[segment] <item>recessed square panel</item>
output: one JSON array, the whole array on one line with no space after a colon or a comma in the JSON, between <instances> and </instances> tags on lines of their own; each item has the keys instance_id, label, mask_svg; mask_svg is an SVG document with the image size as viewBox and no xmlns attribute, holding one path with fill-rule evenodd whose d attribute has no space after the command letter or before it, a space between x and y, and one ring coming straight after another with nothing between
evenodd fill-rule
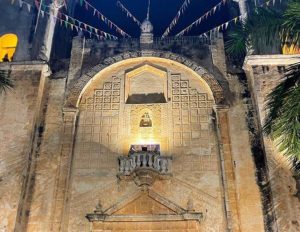
<instances>
[{"instance_id":1,"label":"recessed square panel","mask_svg":"<svg viewBox=\"0 0 300 232\"><path fill-rule=\"evenodd\" d=\"M179 95L180 93L180 89L173 89L172 92L173 95Z\"/></svg>"},{"instance_id":2,"label":"recessed square panel","mask_svg":"<svg viewBox=\"0 0 300 232\"><path fill-rule=\"evenodd\" d=\"M114 110L118 110L119 108L119 104L115 103L113 104L112 105L112 109Z\"/></svg>"},{"instance_id":3,"label":"recessed square panel","mask_svg":"<svg viewBox=\"0 0 300 232\"><path fill-rule=\"evenodd\" d=\"M119 96L120 95L120 91L118 90L113 90L112 95L115 96Z\"/></svg>"},{"instance_id":4,"label":"recessed square panel","mask_svg":"<svg viewBox=\"0 0 300 232\"><path fill-rule=\"evenodd\" d=\"M180 88L180 82L178 81L173 81L172 84L172 88L176 88L174 89Z\"/></svg>"},{"instance_id":5,"label":"recessed square panel","mask_svg":"<svg viewBox=\"0 0 300 232\"><path fill-rule=\"evenodd\" d=\"M188 96L181 96L181 101L184 102L188 102L188 98L189 100Z\"/></svg>"},{"instance_id":6,"label":"recessed square panel","mask_svg":"<svg viewBox=\"0 0 300 232\"><path fill-rule=\"evenodd\" d=\"M206 102L203 101L199 101L198 104L199 108L206 108L207 106Z\"/></svg>"},{"instance_id":7,"label":"recessed square panel","mask_svg":"<svg viewBox=\"0 0 300 232\"><path fill-rule=\"evenodd\" d=\"M182 95L188 95L188 89L182 89L180 90L181 94Z\"/></svg>"},{"instance_id":8,"label":"recessed square panel","mask_svg":"<svg viewBox=\"0 0 300 232\"><path fill-rule=\"evenodd\" d=\"M111 96L111 91L109 90L105 90L104 92L104 96Z\"/></svg>"},{"instance_id":9,"label":"recessed square panel","mask_svg":"<svg viewBox=\"0 0 300 232\"><path fill-rule=\"evenodd\" d=\"M172 108L175 109L181 108L180 107L180 103L174 102L172 104Z\"/></svg>"},{"instance_id":10,"label":"recessed square panel","mask_svg":"<svg viewBox=\"0 0 300 232\"><path fill-rule=\"evenodd\" d=\"M108 82L106 83L104 83L104 89L106 90L110 90L112 87L112 83Z\"/></svg>"},{"instance_id":11,"label":"recessed square panel","mask_svg":"<svg viewBox=\"0 0 300 232\"><path fill-rule=\"evenodd\" d=\"M207 94L203 93L199 93L198 96L199 101L203 101L207 100Z\"/></svg>"},{"instance_id":12,"label":"recessed square panel","mask_svg":"<svg viewBox=\"0 0 300 232\"><path fill-rule=\"evenodd\" d=\"M173 101L174 102L179 102L180 100L180 96L176 95L175 96L174 95L172 99Z\"/></svg>"},{"instance_id":13,"label":"recessed square panel","mask_svg":"<svg viewBox=\"0 0 300 232\"><path fill-rule=\"evenodd\" d=\"M113 89L115 90L119 90L120 88L120 83L113 83Z\"/></svg>"},{"instance_id":14,"label":"recessed square panel","mask_svg":"<svg viewBox=\"0 0 300 232\"><path fill-rule=\"evenodd\" d=\"M189 103L187 102L182 102L182 108L185 109L189 108Z\"/></svg>"},{"instance_id":15,"label":"recessed square panel","mask_svg":"<svg viewBox=\"0 0 300 232\"><path fill-rule=\"evenodd\" d=\"M103 95L103 91L101 90L95 90L95 96L98 97L102 97Z\"/></svg>"},{"instance_id":16,"label":"recessed square panel","mask_svg":"<svg viewBox=\"0 0 300 232\"><path fill-rule=\"evenodd\" d=\"M183 88L188 88L188 81L180 81L180 87Z\"/></svg>"}]
</instances>

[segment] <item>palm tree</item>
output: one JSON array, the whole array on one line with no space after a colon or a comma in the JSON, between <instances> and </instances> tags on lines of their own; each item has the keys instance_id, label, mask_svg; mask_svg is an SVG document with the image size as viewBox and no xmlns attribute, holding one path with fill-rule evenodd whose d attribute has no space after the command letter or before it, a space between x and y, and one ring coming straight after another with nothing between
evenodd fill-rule
<instances>
[{"instance_id":1,"label":"palm tree","mask_svg":"<svg viewBox=\"0 0 300 232\"><path fill-rule=\"evenodd\" d=\"M260 8L255 9L248 17L246 21L235 26L228 34L228 40L225 44L226 51L231 57L244 58L248 51L250 50L257 54L261 54L280 53L281 47L285 45L296 47L300 47L300 0L296 0L288 2L287 7L282 7L283 11ZM288 67L282 82L267 96L266 105L266 109L267 113L265 122L263 127L264 133L270 136L278 146L279 150L285 155L292 160L295 169L299 172L300 164L300 63Z\"/></svg>"},{"instance_id":2,"label":"palm tree","mask_svg":"<svg viewBox=\"0 0 300 232\"><path fill-rule=\"evenodd\" d=\"M14 85L12 81L9 77L10 75L10 71L4 70L0 70L0 93L4 91L5 93L5 91L14 87Z\"/></svg>"},{"instance_id":3,"label":"palm tree","mask_svg":"<svg viewBox=\"0 0 300 232\"><path fill-rule=\"evenodd\" d=\"M241 22L236 25L229 31L227 36L228 38L225 44L225 49L229 56L236 58L242 58L246 56L247 51L251 51L256 54L266 54L279 53L281 49L281 39L280 35L281 31L281 26L283 22L283 17L281 13L277 11L260 7L255 9L248 17L245 22Z\"/></svg>"},{"instance_id":4,"label":"palm tree","mask_svg":"<svg viewBox=\"0 0 300 232\"><path fill-rule=\"evenodd\" d=\"M278 146L279 150L288 157L292 160L295 158L300 161L300 63L293 65L289 67L285 74L285 78L267 97L266 107L267 113L264 126L264 132L272 138Z\"/></svg>"}]
</instances>

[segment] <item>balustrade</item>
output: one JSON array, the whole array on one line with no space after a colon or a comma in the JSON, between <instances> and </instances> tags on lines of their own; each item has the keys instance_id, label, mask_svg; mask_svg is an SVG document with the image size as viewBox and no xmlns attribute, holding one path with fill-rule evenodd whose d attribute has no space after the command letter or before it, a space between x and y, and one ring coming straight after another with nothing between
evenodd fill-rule
<instances>
[{"instance_id":1,"label":"balustrade","mask_svg":"<svg viewBox=\"0 0 300 232\"><path fill-rule=\"evenodd\" d=\"M154 152L146 152L140 151L142 152L137 152L129 154L129 156L125 157L126 156L119 157L119 174L122 175L128 176L132 174L135 170L140 169L150 169L157 172L162 175L166 175L171 173L171 169L172 157L166 156L162 156L158 153Z\"/></svg>"}]
</instances>

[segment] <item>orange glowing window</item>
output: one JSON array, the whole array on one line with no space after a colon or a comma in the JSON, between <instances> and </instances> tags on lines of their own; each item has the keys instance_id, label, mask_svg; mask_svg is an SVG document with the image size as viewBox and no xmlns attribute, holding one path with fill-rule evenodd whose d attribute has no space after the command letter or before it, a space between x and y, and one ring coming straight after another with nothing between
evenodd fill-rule
<instances>
[{"instance_id":1,"label":"orange glowing window","mask_svg":"<svg viewBox=\"0 0 300 232\"><path fill-rule=\"evenodd\" d=\"M0 62L5 62L12 61L17 45L18 41L18 37L14 34L5 34L0 37Z\"/></svg>"}]
</instances>

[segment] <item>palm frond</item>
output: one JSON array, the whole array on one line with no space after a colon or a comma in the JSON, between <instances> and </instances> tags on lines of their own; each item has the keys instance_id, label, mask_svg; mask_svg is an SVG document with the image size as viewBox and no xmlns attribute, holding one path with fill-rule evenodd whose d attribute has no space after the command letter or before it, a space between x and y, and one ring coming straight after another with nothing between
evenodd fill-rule
<instances>
[{"instance_id":1,"label":"palm frond","mask_svg":"<svg viewBox=\"0 0 300 232\"><path fill-rule=\"evenodd\" d=\"M298 0L297 1L293 1L289 3L287 8L284 14L283 15L283 21L282 28L283 26L282 33L282 38L283 42L287 42L291 44L300 45L300 1Z\"/></svg>"},{"instance_id":2,"label":"palm frond","mask_svg":"<svg viewBox=\"0 0 300 232\"><path fill-rule=\"evenodd\" d=\"M237 24L233 29L229 31L228 35L228 39L225 43L225 48L228 55L235 58L240 58L245 56L247 51L247 44L248 34L243 23L239 24Z\"/></svg>"},{"instance_id":3,"label":"palm frond","mask_svg":"<svg viewBox=\"0 0 300 232\"><path fill-rule=\"evenodd\" d=\"M282 15L278 12L274 10L268 9L262 7L256 9L249 17L246 23L246 27L248 28L249 34L249 40L255 53L260 54L265 54L276 53L280 52L281 48L281 41L280 36L282 21L283 23Z\"/></svg>"},{"instance_id":4,"label":"palm frond","mask_svg":"<svg viewBox=\"0 0 300 232\"><path fill-rule=\"evenodd\" d=\"M0 70L0 93L4 91L5 93L5 91L14 87L14 85L11 79L10 78L10 71L4 70Z\"/></svg>"},{"instance_id":5,"label":"palm frond","mask_svg":"<svg viewBox=\"0 0 300 232\"><path fill-rule=\"evenodd\" d=\"M295 158L300 159L300 63L298 63L288 68L288 69L285 75L285 79L267 96L267 102L266 106L267 114L265 121L263 131L268 135L275 141L278 146L279 150L292 159Z\"/></svg>"}]
</instances>

